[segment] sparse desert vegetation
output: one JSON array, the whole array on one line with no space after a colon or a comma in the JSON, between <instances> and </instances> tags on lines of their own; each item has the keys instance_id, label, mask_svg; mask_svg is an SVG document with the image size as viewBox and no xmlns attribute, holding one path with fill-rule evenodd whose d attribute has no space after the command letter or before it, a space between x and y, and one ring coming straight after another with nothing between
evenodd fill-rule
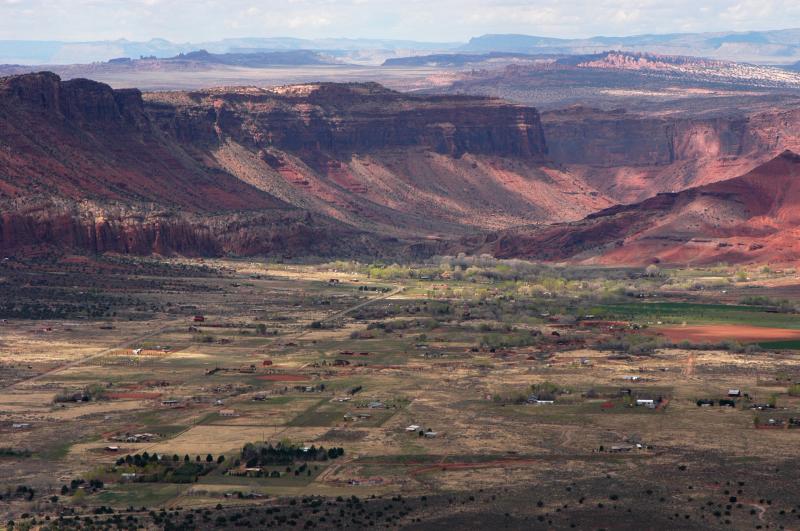
<instances>
[{"instance_id":1,"label":"sparse desert vegetation","mask_svg":"<svg viewBox=\"0 0 800 531\"><path fill-rule=\"evenodd\" d=\"M14 310L2 319L0 430L5 440L0 455L4 523L8 526L54 528L164 526L202 528L235 526L328 527L384 525L413 528L500 520L510 527L595 527L609 521L631 529L650 524L680 528L792 526L798 509L791 489L800 416L798 349L800 291L794 270L719 266L691 269L566 267L461 255L407 264L340 262L298 264L243 260L146 259L127 257L16 258L2 262L0 289L13 293ZM19 314L28 298L47 310Z\"/></svg>"}]
</instances>

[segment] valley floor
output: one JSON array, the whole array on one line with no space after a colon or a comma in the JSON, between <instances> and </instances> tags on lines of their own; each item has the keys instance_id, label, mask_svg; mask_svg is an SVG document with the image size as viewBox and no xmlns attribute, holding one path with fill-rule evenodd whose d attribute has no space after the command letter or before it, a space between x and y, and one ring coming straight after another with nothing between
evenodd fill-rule
<instances>
[{"instance_id":1,"label":"valley floor","mask_svg":"<svg viewBox=\"0 0 800 531\"><path fill-rule=\"evenodd\" d=\"M800 430L798 278L794 271L740 270L724 267L687 270L556 268L515 261L457 258L411 267L342 263L298 265L226 260L203 261L64 256L57 259L6 260L0 265L0 507L5 521L54 527L209 527L248 526L471 528L501 525L510 528L747 528L795 526L800 508L794 474Z\"/></svg>"}]
</instances>

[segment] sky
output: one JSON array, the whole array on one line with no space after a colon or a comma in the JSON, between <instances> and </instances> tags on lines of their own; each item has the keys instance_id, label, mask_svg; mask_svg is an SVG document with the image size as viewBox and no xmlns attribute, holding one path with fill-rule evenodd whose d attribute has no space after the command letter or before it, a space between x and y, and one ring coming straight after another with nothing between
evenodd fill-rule
<instances>
[{"instance_id":1,"label":"sky","mask_svg":"<svg viewBox=\"0 0 800 531\"><path fill-rule=\"evenodd\" d=\"M345 0L0 0L0 39L91 41L96 40L165 38L174 42L202 42L234 37L290 37L313 38L336 37L402 39L439 42L465 41L474 36L489 33L515 33L568 38L607 35L611 36L656 33L778 29L800 27L800 0Z\"/></svg>"}]
</instances>

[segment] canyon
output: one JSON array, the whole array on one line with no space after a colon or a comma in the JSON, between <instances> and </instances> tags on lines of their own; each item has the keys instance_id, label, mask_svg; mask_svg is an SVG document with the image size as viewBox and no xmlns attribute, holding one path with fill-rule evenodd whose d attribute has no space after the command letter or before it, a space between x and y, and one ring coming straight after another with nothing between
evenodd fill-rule
<instances>
[{"instance_id":1,"label":"canyon","mask_svg":"<svg viewBox=\"0 0 800 531\"><path fill-rule=\"evenodd\" d=\"M50 72L6 77L0 82L0 248L6 253L33 252L49 246L88 252L115 252L135 254L329 256L426 256L455 248L487 250L499 256L572 261L577 245L557 243L571 230L589 231L597 241L619 240L617 222L594 217L617 204L639 203L638 209L656 208L671 194L748 174L788 150L800 151L799 112L789 97L760 98L741 109L711 106L703 112L642 112L581 106L544 110L487 96L397 93L376 83L318 83L265 88L248 87L143 93L82 79L64 81ZM547 239L548 229L560 235Z\"/></svg>"},{"instance_id":2,"label":"canyon","mask_svg":"<svg viewBox=\"0 0 800 531\"><path fill-rule=\"evenodd\" d=\"M637 265L657 264L698 266L720 263L793 263L800 259L798 203L800 199L800 155L787 151L774 159L739 177L672 193L662 193L636 204L616 206L591 215L579 222L536 227L516 228L487 237L481 250L497 256L598 265L626 264Z\"/></svg>"},{"instance_id":3,"label":"canyon","mask_svg":"<svg viewBox=\"0 0 800 531\"><path fill-rule=\"evenodd\" d=\"M485 97L408 97L374 84L324 84L288 87L274 90L241 89L145 94L135 90L114 90L103 84L86 80L62 81L51 73L7 77L0 82L0 192L2 223L0 247L5 250L47 244L100 252L234 254L284 253L321 254L357 252L369 255L395 245L398 238L415 241L528 222L577 218L610 203L578 183L546 166L546 148L537 111Z\"/></svg>"}]
</instances>

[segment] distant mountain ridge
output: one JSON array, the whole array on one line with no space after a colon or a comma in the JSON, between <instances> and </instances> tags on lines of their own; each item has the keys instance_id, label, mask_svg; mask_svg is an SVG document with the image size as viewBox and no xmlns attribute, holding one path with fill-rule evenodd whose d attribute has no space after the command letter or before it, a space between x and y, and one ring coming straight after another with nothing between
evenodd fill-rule
<instances>
[{"instance_id":1,"label":"distant mountain ridge","mask_svg":"<svg viewBox=\"0 0 800 531\"><path fill-rule=\"evenodd\" d=\"M459 51L484 52L492 51L537 54L586 54L597 53L610 49L635 52L646 52L670 55L681 55L770 64L785 64L800 59L800 28L765 31L700 33L654 34L614 37L600 36L582 39L564 39L512 34L491 34L473 38Z\"/></svg>"},{"instance_id":2,"label":"distant mountain ridge","mask_svg":"<svg viewBox=\"0 0 800 531\"><path fill-rule=\"evenodd\" d=\"M466 42L421 42L410 40L342 38L304 39L287 37L251 38L232 38L215 41L191 43L174 43L164 39L154 39L139 42L125 40L91 41L83 42L0 40L0 64L69 64L105 61L120 57L136 58L153 56L159 58L166 58L203 49L215 54L262 52L303 49L324 52L334 55L346 55L362 50L377 50L390 51L397 57L446 52L461 53L485 53L490 52L536 54L589 54L611 49L629 51L694 56L769 64L790 64L800 60L800 28L763 31L665 34L651 34L627 36L600 36L572 39L513 34L489 34L475 37Z\"/></svg>"},{"instance_id":3,"label":"distant mountain ridge","mask_svg":"<svg viewBox=\"0 0 800 531\"><path fill-rule=\"evenodd\" d=\"M60 65L109 61L115 58L129 58L154 57L163 59L201 50L216 54L289 51L294 50L310 50L345 55L349 52L363 50L425 50L430 51L455 49L463 43L433 43L399 40L357 39L307 39L274 37L276 38L241 38L195 43L174 43L164 39L153 39L141 42L121 40L76 42L62 41L42 41L0 40L0 64L41 65Z\"/></svg>"}]
</instances>

